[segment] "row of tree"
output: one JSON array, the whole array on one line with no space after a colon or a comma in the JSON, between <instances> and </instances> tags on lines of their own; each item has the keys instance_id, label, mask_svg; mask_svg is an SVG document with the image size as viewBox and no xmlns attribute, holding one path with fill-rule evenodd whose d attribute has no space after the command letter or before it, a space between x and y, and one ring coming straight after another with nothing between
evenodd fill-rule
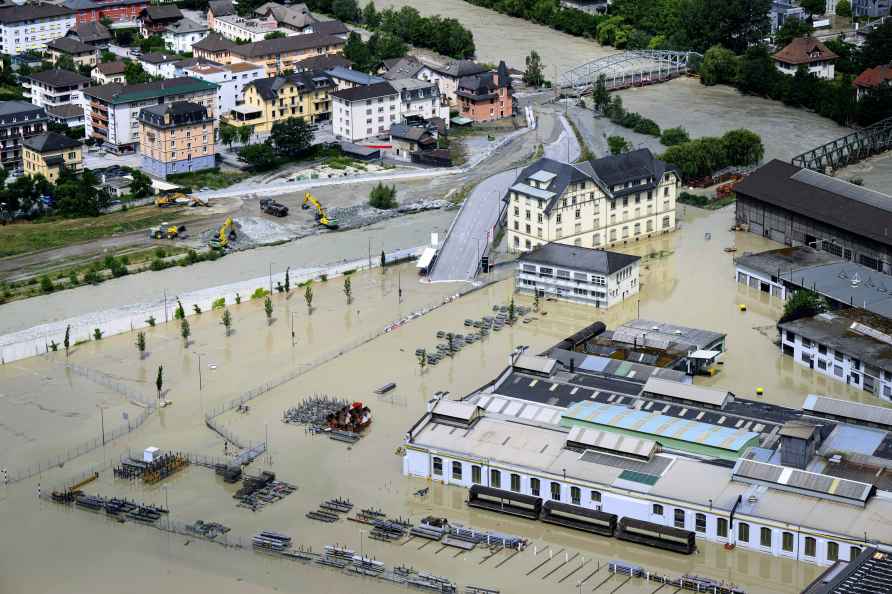
<instances>
[{"instance_id":1,"label":"row of tree","mask_svg":"<svg viewBox=\"0 0 892 594\"><path fill-rule=\"evenodd\" d=\"M721 169L731 166L747 166L757 164L764 155L764 147L759 135L746 129L737 129L726 132L722 137L703 137L669 147L659 158L678 167L684 179L688 180L707 176Z\"/></svg>"},{"instance_id":2,"label":"row of tree","mask_svg":"<svg viewBox=\"0 0 892 594\"><path fill-rule=\"evenodd\" d=\"M401 40L389 33L375 32L366 43L361 39L360 35L352 31L349 35L343 51L345 57L352 62L354 69L365 72L373 72L384 60L401 57L406 55L408 48Z\"/></svg>"},{"instance_id":3,"label":"row of tree","mask_svg":"<svg viewBox=\"0 0 892 594\"><path fill-rule=\"evenodd\" d=\"M266 171L272 169L285 161L301 157L311 148L314 135L308 124L301 118L292 117L276 123L272 126L270 136L262 143L247 144L239 150L239 156L257 171ZM237 128L229 127L222 142L230 144L234 133L244 142L248 142L251 136L251 127L245 127ZM223 134L221 129L221 139Z\"/></svg>"}]
</instances>

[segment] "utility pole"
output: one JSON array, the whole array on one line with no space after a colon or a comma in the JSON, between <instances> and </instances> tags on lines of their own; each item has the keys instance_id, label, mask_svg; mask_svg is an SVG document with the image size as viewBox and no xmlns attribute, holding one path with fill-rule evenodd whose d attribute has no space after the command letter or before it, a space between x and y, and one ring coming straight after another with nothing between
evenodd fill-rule
<instances>
[{"instance_id":1,"label":"utility pole","mask_svg":"<svg viewBox=\"0 0 892 594\"><path fill-rule=\"evenodd\" d=\"M272 293L273 289L272 283L271 270L272 263L270 261L269 266L269 292Z\"/></svg>"},{"instance_id":2,"label":"utility pole","mask_svg":"<svg viewBox=\"0 0 892 594\"><path fill-rule=\"evenodd\" d=\"M294 318L295 312L291 312L291 335L292 347L296 346L295 345L295 337L294 322Z\"/></svg>"},{"instance_id":3,"label":"utility pole","mask_svg":"<svg viewBox=\"0 0 892 594\"><path fill-rule=\"evenodd\" d=\"M398 268L398 303L402 303L402 298L401 279L401 272Z\"/></svg>"},{"instance_id":4,"label":"utility pole","mask_svg":"<svg viewBox=\"0 0 892 594\"><path fill-rule=\"evenodd\" d=\"M164 307L165 323L169 322L168 317L167 303L166 294L166 287L163 292L164 296Z\"/></svg>"},{"instance_id":5,"label":"utility pole","mask_svg":"<svg viewBox=\"0 0 892 594\"><path fill-rule=\"evenodd\" d=\"M97 409L98 407L100 411L101 427L101 433L102 445L105 446L106 440L105 441L104 424L104 409L99 405L97 405Z\"/></svg>"},{"instance_id":6,"label":"utility pole","mask_svg":"<svg viewBox=\"0 0 892 594\"><path fill-rule=\"evenodd\" d=\"M369 236L368 241L368 258L369 262L368 266L370 270L372 266L371 253L371 239Z\"/></svg>"},{"instance_id":7,"label":"utility pole","mask_svg":"<svg viewBox=\"0 0 892 594\"><path fill-rule=\"evenodd\" d=\"M198 360L198 374L200 392L203 388L201 370L201 355L200 353L196 353Z\"/></svg>"}]
</instances>

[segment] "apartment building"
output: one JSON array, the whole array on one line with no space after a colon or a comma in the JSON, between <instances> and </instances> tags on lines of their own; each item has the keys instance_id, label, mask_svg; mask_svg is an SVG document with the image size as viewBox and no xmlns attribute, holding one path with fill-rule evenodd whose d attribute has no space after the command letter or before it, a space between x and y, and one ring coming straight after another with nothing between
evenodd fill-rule
<instances>
[{"instance_id":1,"label":"apartment building","mask_svg":"<svg viewBox=\"0 0 892 594\"><path fill-rule=\"evenodd\" d=\"M496 71L464 77L460 79L456 92L460 115L479 123L513 116L513 100L511 80L505 62L501 61Z\"/></svg>"},{"instance_id":2,"label":"apartment building","mask_svg":"<svg viewBox=\"0 0 892 594\"><path fill-rule=\"evenodd\" d=\"M91 80L77 73L60 69L52 69L30 75L22 79L23 97L38 107L45 107L72 104L80 105L82 101L82 91L91 84Z\"/></svg>"},{"instance_id":3,"label":"apartment building","mask_svg":"<svg viewBox=\"0 0 892 594\"><path fill-rule=\"evenodd\" d=\"M75 65L94 67L98 62L99 49L95 46L80 41L71 37L62 37L52 41L47 44L47 48L51 61L56 65L63 56L70 57Z\"/></svg>"},{"instance_id":4,"label":"apartment building","mask_svg":"<svg viewBox=\"0 0 892 594\"><path fill-rule=\"evenodd\" d=\"M0 52L9 55L17 55L34 50L44 51L48 43L65 35L75 23L75 16L73 11L63 6L47 4L23 4L0 7Z\"/></svg>"},{"instance_id":5,"label":"apartment building","mask_svg":"<svg viewBox=\"0 0 892 594\"><path fill-rule=\"evenodd\" d=\"M223 37L219 34L214 32L210 32L201 40L193 44L192 48L193 56L199 58L223 64L232 62L231 51L237 44L234 42Z\"/></svg>"},{"instance_id":6,"label":"apartment building","mask_svg":"<svg viewBox=\"0 0 892 594\"><path fill-rule=\"evenodd\" d=\"M236 14L214 17L212 30L233 41L240 40L251 42L263 41L268 33L279 32L285 35L297 35L293 31L281 29L274 18L245 18Z\"/></svg>"},{"instance_id":7,"label":"apartment building","mask_svg":"<svg viewBox=\"0 0 892 594\"><path fill-rule=\"evenodd\" d=\"M138 60L144 71L149 75L167 79L175 77L175 63L181 61L180 56L172 53L161 53L151 52L140 55Z\"/></svg>"},{"instance_id":8,"label":"apartment building","mask_svg":"<svg viewBox=\"0 0 892 594\"><path fill-rule=\"evenodd\" d=\"M264 65L266 76L273 76L281 74L288 70L296 70L295 65L299 61L318 55L340 53L346 43L342 38L314 33L260 41L243 45L235 45L228 51L229 56L224 57L224 63L241 62L246 62Z\"/></svg>"},{"instance_id":9,"label":"apartment building","mask_svg":"<svg viewBox=\"0 0 892 594\"><path fill-rule=\"evenodd\" d=\"M275 20L279 27L300 34L306 34L315 32L314 27L317 23L317 19L311 14L306 4L303 3L287 6L278 3L268 2L255 9L254 14L259 17L269 18Z\"/></svg>"},{"instance_id":10,"label":"apartment building","mask_svg":"<svg viewBox=\"0 0 892 594\"><path fill-rule=\"evenodd\" d=\"M129 26L134 27L138 26L138 17L141 11L149 5L149 0L66 0L63 5L76 13L77 24L101 21L107 19L120 26Z\"/></svg>"},{"instance_id":11,"label":"apartment building","mask_svg":"<svg viewBox=\"0 0 892 594\"><path fill-rule=\"evenodd\" d=\"M201 63L183 68L183 75L203 80L218 85L217 96L218 113L222 115L228 114L236 106L244 104L245 89L251 82L264 78L264 69L260 66L248 63L238 63L226 65L220 65L205 63Z\"/></svg>"},{"instance_id":12,"label":"apartment building","mask_svg":"<svg viewBox=\"0 0 892 594\"><path fill-rule=\"evenodd\" d=\"M217 84L189 77L178 77L172 79L134 85L115 83L84 89L84 100L86 131L87 135L96 139L116 152L127 152L135 150L139 141L139 113L144 108L166 103L186 101L203 105L212 118L217 112Z\"/></svg>"},{"instance_id":13,"label":"apartment building","mask_svg":"<svg viewBox=\"0 0 892 594\"><path fill-rule=\"evenodd\" d=\"M333 104L333 132L337 138L352 142L387 133L391 125L400 122L400 93L386 82L346 89L331 93Z\"/></svg>"},{"instance_id":14,"label":"apartment building","mask_svg":"<svg viewBox=\"0 0 892 594\"><path fill-rule=\"evenodd\" d=\"M235 14L235 8L231 0L210 0L208 3L207 18L207 25L209 29L213 30L215 19L224 16Z\"/></svg>"},{"instance_id":15,"label":"apartment building","mask_svg":"<svg viewBox=\"0 0 892 594\"><path fill-rule=\"evenodd\" d=\"M674 230L676 224L675 209L677 192L682 179L675 167L656 159L648 149L640 149L629 153L573 164L542 158L523 169L506 195L508 247L515 251L527 251L550 242L555 242L584 247L603 248L623 244Z\"/></svg>"},{"instance_id":16,"label":"apartment building","mask_svg":"<svg viewBox=\"0 0 892 594\"><path fill-rule=\"evenodd\" d=\"M213 168L215 164L215 130L214 119L204 105L182 101L142 108L139 115L139 144L143 169L156 177L165 178L169 175Z\"/></svg>"},{"instance_id":17,"label":"apartment building","mask_svg":"<svg viewBox=\"0 0 892 594\"><path fill-rule=\"evenodd\" d=\"M411 78L403 78L389 81L390 85L399 92L401 105L400 112L403 120L418 118L425 120L437 117L443 119L445 125L449 127L449 104L445 96L440 93L439 87L435 83Z\"/></svg>"},{"instance_id":18,"label":"apartment building","mask_svg":"<svg viewBox=\"0 0 892 594\"><path fill-rule=\"evenodd\" d=\"M296 117L311 123L330 120L332 112L332 103L331 94L336 87L331 77L324 73L303 72L295 74L260 79L247 83L244 89L244 103L233 108L224 118L228 124L236 126L251 126L256 133L269 133L276 122Z\"/></svg>"},{"instance_id":19,"label":"apartment building","mask_svg":"<svg viewBox=\"0 0 892 594\"><path fill-rule=\"evenodd\" d=\"M185 53L192 52L192 46L204 38L208 32L208 28L204 23L200 23L187 18L181 20L167 27L162 34L162 38L169 49L176 52Z\"/></svg>"},{"instance_id":20,"label":"apartment building","mask_svg":"<svg viewBox=\"0 0 892 594\"><path fill-rule=\"evenodd\" d=\"M64 125L70 128L74 128L81 127L85 125L83 108L81 104L63 104L61 105L49 106L45 108L49 121Z\"/></svg>"},{"instance_id":21,"label":"apartment building","mask_svg":"<svg viewBox=\"0 0 892 594\"><path fill-rule=\"evenodd\" d=\"M543 298L548 297L590 305L599 308L608 308L639 293L639 257L610 251L556 243L547 243L519 256L515 276L515 290L525 293L536 294Z\"/></svg>"},{"instance_id":22,"label":"apartment building","mask_svg":"<svg viewBox=\"0 0 892 594\"><path fill-rule=\"evenodd\" d=\"M44 109L23 101L2 101L0 105L0 162L6 169L19 169L22 165L22 141L26 138L44 133L47 128L48 119Z\"/></svg>"},{"instance_id":23,"label":"apartment building","mask_svg":"<svg viewBox=\"0 0 892 594\"><path fill-rule=\"evenodd\" d=\"M83 172L83 162L82 143L67 136L53 132L48 132L27 138L22 142L23 152L23 171L25 175L30 176L40 175L52 183L57 181L63 169L68 169L76 173Z\"/></svg>"}]
</instances>

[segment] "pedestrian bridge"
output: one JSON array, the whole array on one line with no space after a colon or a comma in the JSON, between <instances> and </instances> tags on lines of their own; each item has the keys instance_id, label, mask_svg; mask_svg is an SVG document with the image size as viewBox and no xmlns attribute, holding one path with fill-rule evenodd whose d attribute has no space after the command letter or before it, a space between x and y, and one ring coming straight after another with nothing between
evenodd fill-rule
<instances>
[{"instance_id":1,"label":"pedestrian bridge","mask_svg":"<svg viewBox=\"0 0 892 594\"><path fill-rule=\"evenodd\" d=\"M660 50L629 50L606 56L568 70L561 75L559 82L561 89L573 91L581 94L590 92L599 78L604 75L607 90L613 90L658 83L687 73L694 63L702 60L702 55L695 52Z\"/></svg>"}]
</instances>

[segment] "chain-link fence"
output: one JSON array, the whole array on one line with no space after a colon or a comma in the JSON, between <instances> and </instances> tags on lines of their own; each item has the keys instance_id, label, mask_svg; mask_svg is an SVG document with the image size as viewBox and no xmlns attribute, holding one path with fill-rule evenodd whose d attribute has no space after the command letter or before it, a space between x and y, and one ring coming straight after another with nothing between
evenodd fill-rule
<instances>
[{"instance_id":1,"label":"chain-link fence","mask_svg":"<svg viewBox=\"0 0 892 594\"><path fill-rule=\"evenodd\" d=\"M94 383L101 385L110 389L116 393L123 396L135 405L150 409L156 407L156 400L151 397L147 397L117 380L112 376L106 373L69 362L64 366L77 375L85 378Z\"/></svg>"}]
</instances>

